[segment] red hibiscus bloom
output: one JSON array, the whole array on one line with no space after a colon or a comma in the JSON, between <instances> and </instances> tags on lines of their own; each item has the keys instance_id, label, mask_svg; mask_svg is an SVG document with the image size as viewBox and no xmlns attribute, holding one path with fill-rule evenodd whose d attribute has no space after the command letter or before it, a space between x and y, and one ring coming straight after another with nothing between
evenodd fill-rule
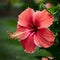
<instances>
[{"instance_id":1,"label":"red hibiscus bloom","mask_svg":"<svg viewBox=\"0 0 60 60\"><path fill-rule=\"evenodd\" d=\"M53 57L50 57L46 58L48 57L44 57L40 60L53 60Z\"/></svg>"},{"instance_id":2,"label":"red hibiscus bloom","mask_svg":"<svg viewBox=\"0 0 60 60\"><path fill-rule=\"evenodd\" d=\"M40 60L48 60L48 58L43 58Z\"/></svg>"},{"instance_id":3,"label":"red hibiscus bloom","mask_svg":"<svg viewBox=\"0 0 60 60\"><path fill-rule=\"evenodd\" d=\"M30 8L27 8L26 10L21 13L18 17L18 21L17 28L16 32L14 34L10 33L10 37L13 38L15 37L19 39L21 43L21 44L26 52L29 53L33 53L35 50L36 46L43 47L43 48L47 48L53 45L54 41L54 34L50 31L48 27L53 23L54 19L53 15L52 17L50 13L45 10L41 11L38 11L34 12L34 10Z\"/></svg>"},{"instance_id":4,"label":"red hibiscus bloom","mask_svg":"<svg viewBox=\"0 0 60 60\"><path fill-rule=\"evenodd\" d=\"M52 5L51 3L46 3L46 5L45 5L47 9L53 6Z\"/></svg>"}]
</instances>

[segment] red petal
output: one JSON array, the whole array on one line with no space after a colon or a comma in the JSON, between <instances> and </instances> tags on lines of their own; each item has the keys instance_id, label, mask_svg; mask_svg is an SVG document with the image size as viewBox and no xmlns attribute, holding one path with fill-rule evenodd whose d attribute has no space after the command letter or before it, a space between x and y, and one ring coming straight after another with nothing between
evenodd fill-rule
<instances>
[{"instance_id":1,"label":"red petal","mask_svg":"<svg viewBox=\"0 0 60 60\"><path fill-rule=\"evenodd\" d=\"M34 13L33 9L29 8L28 8L25 10L19 15L18 20L18 24L22 26L27 27L31 25L33 17L33 13Z\"/></svg>"},{"instance_id":2,"label":"red petal","mask_svg":"<svg viewBox=\"0 0 60 60\"><path fill-rule=\"evenodd\" d=\"M53 45L54 41L54 34L47 28L41 28L36 34L34 37L34 41L37 46L40 46L46 48L51 47L49 46Z\"/></svg>"},{"instance_id":3,"label":"red petal","mask_svg":"<svg viewBox=\"0 0 60 60\"><path fill-rule=\"evenodd\" d=\"M26 28L19 25L17 25L17 29L16 34L19 33L23 32L21 33L23 34L18 35L17 38L22 39L22 40L27 38L30 34L30 30Z\"/></svg>"},{"instance_id":4,"label":"red petal","mask_svg":"<svg viewBox=\"0 0 60 60\"><path fill-rule=\"evenodd\" d=\"M34 34L31 34L29 37L24 40L21 40L21 43L23 47L25 50L25 52L29 53L33 53L36 47L36 45L34 43Z\"/></svg>"},{"instance_id":5,"label":"red petal","mask_svg":"<svg viewBox=\"0 0 60 60\"><path fill-rule=\"evenodd\" d=\"M50 13L45 10L41 11L42 12L38 11L37 11L34 18L35 20L35 24L37 24L41 27L39 28L44 27L48 27L53 23L54 19L54 18Z\"/></svg>"}]
</instances>

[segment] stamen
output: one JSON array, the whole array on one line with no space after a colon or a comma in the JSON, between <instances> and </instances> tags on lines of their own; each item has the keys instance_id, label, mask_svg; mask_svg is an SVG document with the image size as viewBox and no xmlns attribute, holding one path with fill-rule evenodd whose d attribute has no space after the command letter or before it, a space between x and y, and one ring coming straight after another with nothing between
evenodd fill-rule
<instances>
[{"instance_id":1,"label":"stamen","mask_svg":"<svg viewBox=\"0 0 60 60\"><path fill-rule=\"evenodd\" d=\"M23 34L24 33L31 31L32 30L27 30L29 31L21 32L14 32L16 33L10 32L8 33L11 39L12 38L13 39L18 37L18 36Z\"/></svg>"}]
</instances>

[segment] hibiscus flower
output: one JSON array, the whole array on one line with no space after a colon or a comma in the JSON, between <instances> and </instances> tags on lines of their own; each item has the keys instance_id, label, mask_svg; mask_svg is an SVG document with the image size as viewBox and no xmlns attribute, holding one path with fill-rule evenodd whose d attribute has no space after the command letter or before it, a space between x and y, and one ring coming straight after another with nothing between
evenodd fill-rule
<instances>
[{"instance_id":1,"label":"hibiscus flower","mask_svg":"<svg viewBox=\"0 0 60 60\"><path fill-rule=\"evenodd\" d=\"M45 10L41 11L36 11L36 12L32 9L30 8L28 8L22 12L18 17L18 23L17 21L18 25L17 23L17 29L15 33L9 33L11 38L18 38L20 42L23 47L25 52L29 53L33 53L35 50L36 46L44 48L47 48L53 45L54 41L54 36L53 32L50 31L48 27L53 23L54 19L54 18L50 13Z\"/></svg>"},{"instance_id":2,"label":"hibiscus flower","mask_svg":"<svg viewBox=\"0 0 60 60\"><path fill-rule=\"evenodd\" d=\"M40 60L48 60L48 58L43 58Z\"/></svg>"},{"instance_id":3,"label":"hibiscus flower","mask_svg":"<svg viewBox=\"0 0 60 60\"><path fill-rule=\"evenodd\" d=\"M47 9L51 8L52 6L52 4L50 3L46 3L45 5Z\"/></svg>"},{"instance_id":4,"label":"hibiscus flower","mask_svg":"<svg viewBox=\"0 0 60 60\"><path fill-rule=\"evenodd\" d=\"M46 58L48 57L44 57L40 60L53 60L53 57L50 57Z\"/></svg>"}]
</instances>

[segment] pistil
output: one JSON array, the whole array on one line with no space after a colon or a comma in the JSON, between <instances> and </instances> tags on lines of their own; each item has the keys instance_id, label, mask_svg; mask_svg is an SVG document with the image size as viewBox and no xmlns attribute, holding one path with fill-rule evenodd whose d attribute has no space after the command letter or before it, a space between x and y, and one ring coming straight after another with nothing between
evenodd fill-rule
<instances>
[{"instance_id":1,"label":"pistil","mask_svg":"<svg viewBox=\"0 0 60 60\"><path fill-rule=\"evenodd\" d=\"M16 33L10 32L8 33L11 39L12 37L12 39L16 38L21 35L29 31L32 31L30 30L23 32L14 32Z\"/></svg>"}]
</instances>

